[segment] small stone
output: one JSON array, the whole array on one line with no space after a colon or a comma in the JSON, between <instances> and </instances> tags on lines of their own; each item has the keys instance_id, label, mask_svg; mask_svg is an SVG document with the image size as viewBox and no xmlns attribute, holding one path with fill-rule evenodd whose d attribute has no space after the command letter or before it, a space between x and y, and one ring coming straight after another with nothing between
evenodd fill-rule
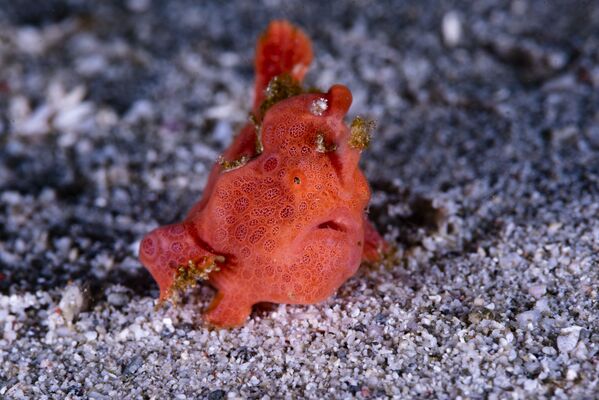
<instances>
[{"instance_id":1,"label":"small stone","mask_svg":"<svg viewBox=\"0 0 599 400\"><path fill-rule=\"evenodd\" d=\"M152 102L148 100L139 100L134 103L127 112L124 118L126 122L133 123L137 123L141 121L150 121L154 116L156 112L154 106Z\"/></svg>"},{"instance_id":2,"label":"small stone","mask_svg":"<svg viewBox=\"0 0 599 400\"><path fill-rule=\"evenodd\" d=\"M256 376L252 376L252 377L249 382L251 385L255 386L259 384L260 382L260 381Z\"/></svg>"},{"instance_id":3,"label":"small stone","mask_svg":"<svg viewBox=\"0 0 599 400\"><path fill-rule=\"evenodd\" d=\"M541 367L540 363L539 362L535 360L531 360L531 361L526 362L524 366L526 370L529 374L536 374L540 371Z\"/></svg>"},{"instance_id":4,"label":"small stone","mask_svg":"<svg viewBox=\"0 0 599 400\"><path fill-rule=\"evenodd\" d=\"M573 126L567 126L563 127L557 128L551 130L551 138L554 143L558 144L579 135L579 131L577 127ZM562 224L557 222L550 224L549 229L549 233L552 234L556 233L561 228Z\"/></svg>"},{"instance_id":5,"label":"small stone","mask_svg":"<svg viewBox=\"0 0 599 400\"><path fill-rule=\"evenodd\" d=\"M340 349L337 353L337 357L341 360L343 361L347 359L347 351L344 349Z\"/></svg>"},{"instance_id":6,"label":"small stone","mask_svg":"<svg viewBox=\"0 0 599 400\"><path fill-rule=\"evenodd\" d=\"M129 298L126 293L118 292L111 292L107 297L107 302L112 305L117 307L121 307L127 304L129 300Z\"/></svg>"},{"instance_id":7,"label":"small stone","mask_svg":"<svg viewBox=\"0 0 599 400\"><path fill-rule=\"evenodd\" d=\"M134 12L141 13L147 10L151 3L151 1L149 0L128 0L126 3L128 8L132 11Z\"/></svg>"},{"instance_id":8,"label":"small stone","mask_svg":"<svg viewBox=\"0 0 599 400\"><path fill-rule=\"evenodd\" d=\"M534 309L540 313L544 313L546 314L550 313L551 310L548 303L548 299L545 297L541 297L535 304L535 305Z\"/></svg>"},{"instance_id":9,"label":"small stone","mask_svg":"<svg viewBox=\"0 0 599 400\"><path fill-rule=\"evenodd\" d=\"M143 358L139 355L134 356L129 362L123 369L122 373L125 375L132 375L136 373L143 364Z\"/></svg>"},{"instance_id":10,"label":"small stone","mask_svg":"<svg viewBox=\"0 0 599 400\"><path fill-rule=\"evenodd\" d=\"M572 381L576 379L578 375L577 368L571 367L570 369L569 367L566 373L566 378L568 381Z\"/></svg>"},{"instance_id":11,"label":"small stone","mask_svg":"<svg viewBox=\"0 0 599 400\"><path fill-rule=\"evenodd\" d=\"M524 390L528 392L531 392L536 390L538 385L537 381L532 379L526 379L524 382Z\"/></svg>"},{"instance_id":12,"label":"small stone","mask_svg":"<svg viewBox=\"0 0 599 400\"><path fill-rule=\"evenodd\" d=\"M99 400L109 400L110 398L110 397L96 391L91 391L88 395L90 399Z\"/></svg>"},{"instance_id":13,"label":"small stone","mask_svg":"<svg viewBox=\"0 0 599 400\"><path fill-rule=\"evenodd\" d=\"M587 359L588 355L588 351L586 346L584 342L583 341L579 341L579 342L572 354L577 358L580 360L584 360Z\"/></svg>"},{"instance_id":14,"label":"small stone","mask_svg":"<svg viewBox=\"0 0 599 400\"><path fill-rule=\"evenodd\" d=\"M56 114L52 122L57 130L67 132L72 132L81 128L86 121L92 115L94 108L92 104L88 102L84 102L70 108L62 110Z\"/></svg>"},{"instance_id":15,"label":"small stone","mask_svg":"<svg viewBox=\"0 0 599 400\"><path fill-rule=\"evenodd\" d=\"M591 125L585 132L587 138L592 148L599 149L599 126L597 125ZM597 70L599 71L599 66ZM599 74L598 72L598 76L599 78Z\"/></svg>"},{"instance_id":16,"label":"small stone","mask_svg":"<svg viewBox=\"0 0 599 400\"><path fill-rule=\"evenodd\" d=\"M562 226L562 223L558 222L554 222L550 224L549 224L547 229L548 233L553 235L554 234L558 232Z\"/></svg>"},{"instance_id":17,"label":"small stone","mask_svg":"<svg viewBox=\"0 0 599 400\"><path fill-rule=\"evenodd\" d=\"M563 328L560 333L557 339L557 346L561 353L568 353L572 351L576 346L578 342L579 338L580 332L582 328L578 326L570 326L572 327Z\"/></svg>"},{"instance_id":18,"label":"small stone","mask_svg":"<svg viewBox=\"0 0 599 400\"><path fill-rule=\"evenodd\" d=\"M525 329L534 324L539 320L540 314L537 310L530 310L521 313L516 316L516 319L520 328Z\"/></svg>"},{"instance_id":19,"label":"small stone","mask_svg":"<svg viewBox=\"0 0 599 400\"><path fill-rule=\"evenodd\" d=\"M65 288L61 299L58 306L65 321L70 324L74 321L87 305L88 299L86 292L77 284L71 284Z\"/></svg>"},{"instance_id":20,"label":"small stone","mask_svg":"<svg viewBox=\"0 0 599 400\"><path fill-rule=\"evenodd\" d=\"M546 292L546 286L542 284L536 284L538 285L533 285L528 289L529 294L537 299L541 298Z\"/></svg>"},{"instance_id":21,"label":"small stone","mask_svg":"<svg viewBox=\"0 0 599 400\"><path fill-rule=\"evenodd\" d=\"M16 40L16 44L19 50L25 53L33 55L40 55L45 51L46 43L42 32L35 28L27 26L17 31Z\"/></svg>"},{"instance_id":22,"label":"small stone","mask_svg":"<svg viewBox=\"0 0 599 400\"><path fill-rule=\"evenodd\" d=\"M452 47L456 46L460 42L462 35L462 23L458 14L454 11L450 11L443 16L442 25L442 33L444 42L447 46Z\"/></svg>"},{"instance_id":23,"label":"small stone","mask_svg":"<svg viewBox=\"0 0 599 400\"><path fill-rule=\"evenodd\" d=\"M223 390L218 389L220 390L215 390L209 393L207 397L208 400L221 400L225 398L226 396L226 392Z\"/></svg>"}]
</instances>

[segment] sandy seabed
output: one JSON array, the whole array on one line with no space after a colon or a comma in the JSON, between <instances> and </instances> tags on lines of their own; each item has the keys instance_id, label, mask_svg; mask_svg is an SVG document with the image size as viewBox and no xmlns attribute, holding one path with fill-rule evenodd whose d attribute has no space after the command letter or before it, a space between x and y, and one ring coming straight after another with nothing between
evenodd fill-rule
<instances>
[{"instance_id":1,"label":"sandy seabed","mask_svg":"<svg viewBox=\"0 0 599 400\"><path fill-rule=\"evenodd\" d=\"M0 0L0 398L13 399L361 398L540 398L591 399L599 396L599 8L594 2L539 1L413 2L337 1L328 6L315 2L260 2L126 1L51 0L40 2ZM212 163L245 119L251 102L253 45L270 19L285 17L300 25L313 38L316 60L307 82L325 89L335 82L345 83L355 94L350 115L365 115L378 121L373 143L362 159L373 189L370 215L387 238L397 244L397 255L385 265L364 267L325 303L312 306L275 306L255 311L243 329L214 331L204 326L199 315L214 293L208 286L189 291L179 306L154 310L157 287L135 257L140 238L153 227L180 219L200 194Z\"/></svg>"}]
</instances>

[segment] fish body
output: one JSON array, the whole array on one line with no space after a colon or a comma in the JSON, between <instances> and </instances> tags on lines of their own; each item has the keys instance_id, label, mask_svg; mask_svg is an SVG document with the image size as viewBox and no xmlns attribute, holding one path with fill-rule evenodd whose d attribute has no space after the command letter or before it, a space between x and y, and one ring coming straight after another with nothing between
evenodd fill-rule
<instances>
[{"instance_id":1,"label":"fish body","mask_svg":"<svg viewBox=\"0 0 599 400\"><path fill-rule=\"evenodd\" d=\"M259 41L256 52L256 75L255 98L251 120L242 130L212 169L203 195L182 222L158 228L143 238L140 249L140 259L159 285L162 300L169 298L174 292L200 279L206 280L219 291L203 317L217 327L234 327L242 325L248 317L254 304L264 302L295 304L311 304L325 300L355 273L363 260L376 261L386 245L364 214L370 197L369 186L358 164L363 147L355 140L365 129L346 125L343 120L352 102L351 92L344 85L334 85L326 92L306 92L300 86L312 58L311 44L303 32L286 21L273 21Z\"/></svg>"}]
</instances>

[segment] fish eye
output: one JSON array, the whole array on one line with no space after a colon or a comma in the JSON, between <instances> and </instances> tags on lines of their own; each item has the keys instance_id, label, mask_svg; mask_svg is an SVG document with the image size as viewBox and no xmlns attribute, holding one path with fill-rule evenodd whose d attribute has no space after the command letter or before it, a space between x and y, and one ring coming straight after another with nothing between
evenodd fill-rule
<instances>
[{"instance_id":1,"label":"fish eye","mask_svg":"<svg viewBox=\"0 0 599 400\"><path fill-rule=\"evenodd\" d=\"M306 180L306 176L302 170L300 169L302 168L298 168L291 171L290 172L287 179L289 179L289 183L291 187L295 190L301 190L304 188L308 181Z\"/></svg>"}]
</instances>

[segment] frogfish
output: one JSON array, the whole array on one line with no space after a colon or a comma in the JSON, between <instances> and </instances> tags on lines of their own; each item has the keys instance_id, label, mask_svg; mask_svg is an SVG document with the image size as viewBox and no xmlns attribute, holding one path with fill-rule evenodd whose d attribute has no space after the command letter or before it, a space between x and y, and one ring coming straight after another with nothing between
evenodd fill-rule
<instances>
[{"instance_id":1,"label":"frogfish","mask_svg":"<svg viewBox=\"0 0 599 400\"><path fill-rule=\"evenodd\" d=\"M243 325L251 314L252 306L258 303L312 304L324 301L357 271L362 261L373 262L379 261L387 245L368 218L365 211L370 197L369 185L359 166L360 155L370 142L372 123L357 116L349 125L343 121L352 102L352 94L346 86L336 83L325 92L303 88L302 82L313 57L311 42L303 31L287 21L272 21L257 42L255 58L255 97L249 120L212 168L203 195L191 209L183 221L157 228L144 237L140 244L139 259L160 287L160 301L167 300L180 291L204 280L216 289L216 294L203 316L211 326L231 328Z\"/></svg>"}]
</instances>

